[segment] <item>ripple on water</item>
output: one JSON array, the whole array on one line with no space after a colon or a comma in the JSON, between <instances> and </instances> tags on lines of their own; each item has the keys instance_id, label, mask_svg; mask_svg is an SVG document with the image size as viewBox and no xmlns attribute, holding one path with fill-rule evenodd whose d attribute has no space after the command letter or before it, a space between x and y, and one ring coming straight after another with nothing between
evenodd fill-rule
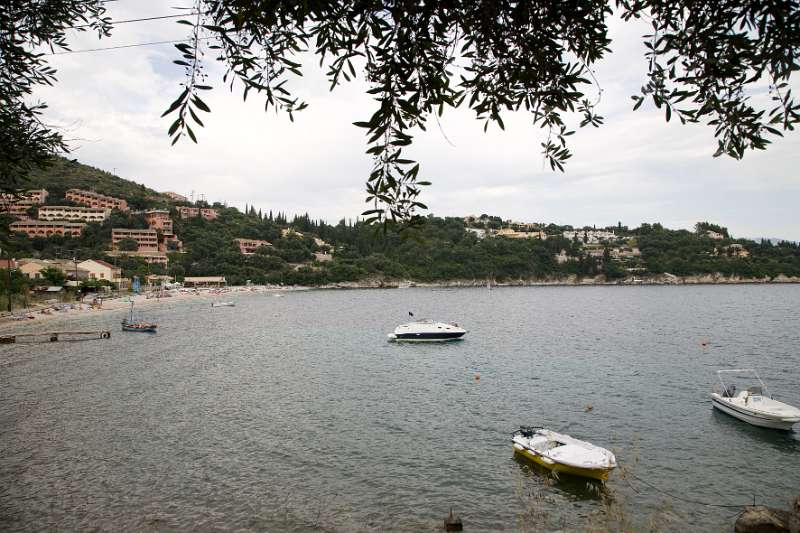
<instances>
[{"instance_id":1,"label":"ripple on water","mask_svg":"<svg viewBox=\"0 0 800 533\"><path fill-rule=\"evenodd\" d=\"M785 467L798 461L799 435L754 428L711 409L706 397L718 367L755 366L779 398L800 406L797 360L800 286L702 287L611 287L374 291L316 291L287 294L280 299L258 294L237 296L237 308L212 309L201 299L146 310L161 327L155 336L112 335L110 341L0 346L0 474L7 488L0 502L0 522L9 530L235 530L308 531L322 526L332 531L422 531L435 529L452 505L472 531L512 531L540 525L578 528L606 513L609 496L640 524L655 516L702 531L729 529L732 521L727 510L684 506L638 482L613 477L607 487L568 478L553 480L546 472L513 457L509 435L520 424L545 425L614 449L623 467L669 492L700 500L763 502L781 506L800 484L800 470ZM386 343L385 334L406 319L408 309L417 315L456 321L470 331L464 342L433 346ZM115 329L119 316L111 313L80 317L82 327Z\"/></svg>"}]
</instances>

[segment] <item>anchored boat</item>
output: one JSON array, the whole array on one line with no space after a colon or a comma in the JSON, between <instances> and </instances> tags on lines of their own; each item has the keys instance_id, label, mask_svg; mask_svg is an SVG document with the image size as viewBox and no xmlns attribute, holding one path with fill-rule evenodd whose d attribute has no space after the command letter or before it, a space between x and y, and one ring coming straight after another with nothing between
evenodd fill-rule
<instances>
[{"instance_id":1,"label":"anchored boat","mask_svg":"<svg viewBox=\"0 0 800 533\"><path fill-rule=\"evenodd\" d=\"M156 333L157 329L157 324L139 320L134 320L133 310L134 304L133 300L131 300L130 314L128 318L123 319L121 323L122 331L133 332Z\"/></svg>"},{"instance_id":2,"label":"anchored boat","mask_svg":"<svg viewBox=\"0 0 800 533\"><path fill-rule=\"evenodd\" d=\"M514 452L558 474L562 473L605 481L610 473L617 465L615 455L608 450L584 441L546 429L522 426L515 432L512 438Z\"/></svg>"},{"instance_id":3,"label":"anchored boat","mask_svg":"<svg viewBox=\"0 0 800 533\"><path fill-rule=\"evenodd\" d=\"M717 371L719 383L711 394L712 406L717 409L729 415L756 426L775 429L791 430L793 425L800 422L800 409L773 399L767 392L767 387L754 369L734 369ZM736 386L735 379L746 381L748 386ZM723 376L727 377L728 383L724 381Z\"/></svg>"},{"instance_id":4,"label":"anchored boat","mask_svg":"<svg viewBox=\"0 0 800 533\"><path fill-rule=\"evenodd\" d=\"M441 342L454 341L462 338L468 332L454 323L437 322L427 319L420 320L400 325L395 329L393 333L388 334L389 341L399 342Z\"/></svg>"},{"instance_id":5,"label":"anchored boat","mask_svg":"<svg viewBox=\"0 0 800 533\"><path fill-rule=\"evenodd\" d=\"M235 306L235 302L229 301L227 302L212 302L211 306L214 307L233 307Z\"/></svg>"}]
</instances>

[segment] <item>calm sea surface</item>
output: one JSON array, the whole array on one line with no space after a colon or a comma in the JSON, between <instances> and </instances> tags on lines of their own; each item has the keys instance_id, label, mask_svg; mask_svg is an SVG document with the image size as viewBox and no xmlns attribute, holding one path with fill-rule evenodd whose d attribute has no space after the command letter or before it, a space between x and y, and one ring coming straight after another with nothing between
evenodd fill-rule
<instances>
[{"instance_id":1,"label":"calm sea surface","mask_svg":"<svg viewBox=\"0 0 800 533\"><path fill-rule=\"evenodd\" d=\"M437 531L451 506L463 519L466 531L581 530L619 513L638 530L652 521L667 530L730 531L737 510L682 503L636 479L683 498L723 504L760 503L783 506L800 491L800 431L785 433L756 428L712 410L708 396L717 368L756 367L777 398L800 406L800 286L624 287L557 287L442 290L438 289L315 291L233 295L238 307L212 309L208 298L169 303L147 310L145 317L161 324L156 336L118 332L121 314L109 312L46 325L48 329L113 329L111 340L0 346L0 529L14 531L150 530L155 531ZM614 475L605 489L576 480L555 480L513 457L509 434L520 424L544 425L614 450L622 466L638 478ZM386 343L386 333L407 319L409 309L417 316L456 322L470 330L464 341L445 345L401 345Z\"/></svg>"}]
</instances>

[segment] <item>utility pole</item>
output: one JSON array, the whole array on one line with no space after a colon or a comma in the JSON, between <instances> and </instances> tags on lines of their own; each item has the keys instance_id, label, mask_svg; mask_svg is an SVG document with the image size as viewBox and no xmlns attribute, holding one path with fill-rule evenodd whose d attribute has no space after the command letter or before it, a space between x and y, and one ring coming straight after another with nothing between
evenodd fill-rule
<instances>
[{"instance_id":1,"label":"utility pole","mask_svg":"<svg viewBox=\"0 0 800 533\"><path fill-rule=\"evenodd\" d=\"M7 267L7 279L8 301L7 305L8 311L10 314L12 311L12 298L11 275L11 259L9 254L8 262ZM2 256L2 249L0 249L0 259Z\"/></svg>"}]
</instances>

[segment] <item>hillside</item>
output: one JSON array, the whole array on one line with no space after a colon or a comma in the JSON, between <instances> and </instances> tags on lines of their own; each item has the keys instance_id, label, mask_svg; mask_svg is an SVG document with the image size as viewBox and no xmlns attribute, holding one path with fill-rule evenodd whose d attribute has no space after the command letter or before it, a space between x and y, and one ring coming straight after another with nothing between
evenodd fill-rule
<instances>
[{"instance_id":1,"label":"hillside","mask_svg":"<svg viewBox=\"0 0 800 533\"><path fill-rule=\"evenodd\" d=\"M125 198L133 209L141 209L163 205L169 202L168 197L141 184L121 178L109 172L62 157L57 157L52 160L52 164L46 169L32 171L29 179L19 186L28 189L34 189L45 188L49 193L48 203L52 204L59 199L63 199L65 191L72 188L93 190L100 193L116 197Z\"/></svg>"},{"instance_id":2,"label":"hillside","mask_svg":"<svg viewBox=\"0 0 800 533\"><path fill-rule=\"evenodd\" d=\"M195 208L213 208L214 217L183 216L167 196L96 168L58 157L48 170L34 174L26 187L48 189L48 204L62 203L65 190L74 187L88 189L127 200L133 212L113 211L106 221L87 223L79 237L63 237L59 235L29 237L23 232L11 234L0 243L11 257L105 259L120 266L125 277L167 274L178 277L224 275L231 284L272 283L312 285L369 280L374 281L406 279L422 282L471 280L479 283L602 277L607 280L633 280L657 276L723 276L754 279L774 279L781 275L800 278L800 244L788 242L757 241L732 238L725 227L700 221L694 231L668 229L657 223L643 223L638 227L577 228L552 224L517 222L486 215L457 218L427 217L421 227L408 231L381 231L362 222L330 224L305 215L288 218L285 213L257 212L251 207L245 211L215 203L196 202ZM159 249L168 255L168 266L139 257L110 255L112 228L145 229L150 225L145 214L137 211L155 207L168 208L175 236L168 242L161 226ZM264 241L262 245L249 254L236 239ZM14 218L4 215L3 227L7 229Z\"/></svg>"}]
</instances>

